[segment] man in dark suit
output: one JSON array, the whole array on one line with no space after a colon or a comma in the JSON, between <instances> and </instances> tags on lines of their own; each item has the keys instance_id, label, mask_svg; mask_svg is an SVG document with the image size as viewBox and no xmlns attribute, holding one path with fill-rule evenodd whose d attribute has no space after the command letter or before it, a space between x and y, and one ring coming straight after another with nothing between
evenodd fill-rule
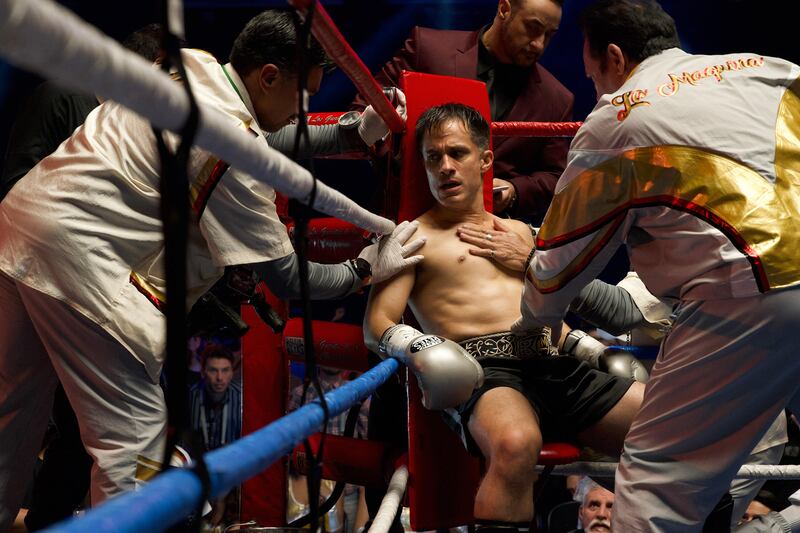
<instances>
[{"instance_id":1,"label":"man in dark suit","mask_svg":"<svg viewBox=\"0 0 800 533\"><path fill-rule=\"evenodd\" d=\"M403 47L375 77L385 86L396 86L401 71L406 70L480 80L487 84L493 121L572 121L573 95L551 74L537 62L560 24L562 0L500 0L493 23L476 31L438 30L416 26ZM514 217L541 216L547 210L557 180L564 168L569 141L565 139L525 138L495 138L493 142L494 160L494 212L506 212ZM364 102L357 98L358 107L364 107Z\"/></svg>"}]
</instances>

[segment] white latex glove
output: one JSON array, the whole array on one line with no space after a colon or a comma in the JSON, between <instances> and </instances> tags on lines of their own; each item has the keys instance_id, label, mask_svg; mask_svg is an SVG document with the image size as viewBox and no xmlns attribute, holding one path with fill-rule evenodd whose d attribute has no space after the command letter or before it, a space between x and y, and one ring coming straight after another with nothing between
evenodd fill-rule
<instances>
[{"instance_id":1,"label":"white latex glove","mask_svg":"<svg viewBox=\"0 0 800 533\"><path fill-rule=\"evenodd\" d=\"M361 121L358 126L358 133L367 146L371 146L388 135L389 129L377 112L376 112L371 105L366 108L362 114ZM396 105L396 112L405 120L407 116L406 107L406 98L403 92L399 89L395 89L395 95L392 100Z\"/></svg>"},{"instance_id":2,"label":"white latex glove","mask_svg":"<svg viewBox=\"0 0 800 533\"><path fill-rule=\"evenodd\" d=\"M382 236L378 242L363 249L359 257L366 260L371 266L373 284L389 279L402 270L419 262L423 259L422 255L411 255L424 245L426 238L418 238L407 244L406 243L416 230L419 222L404 221L396 227L391 234Z\"/></svg>"}]
</instances>

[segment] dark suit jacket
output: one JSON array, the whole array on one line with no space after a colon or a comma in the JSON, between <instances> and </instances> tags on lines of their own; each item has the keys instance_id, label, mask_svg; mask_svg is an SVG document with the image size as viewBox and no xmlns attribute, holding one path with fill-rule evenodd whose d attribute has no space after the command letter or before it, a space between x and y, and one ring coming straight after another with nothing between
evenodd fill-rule
<instances>
[{"instance_id":1,"label":"dark suit jacket","mask_svg":"<svg viewBox=\"0 0 800 533\"><path fill-rule=\"evenodd\" d=\"M557 180L565 166L570 139L496 138L492 141L495 156L494 177L512 181L518 193L517 204L512 214L516 216L543 215L550 203ZM478 45L479 31L455 31L415 27L404 46L376 77L381 85L396 86L402 70L477 79ZM521 91L514 104L503 120L508 121L571 121L574 96L543 67L537 64L532 67L526 86ZM365 103L358 98L356 102L362 109Z\"/></svg>"},{"instance_id":2,"label":"dark suit jacket","mask_svg":"<svg viewBox=\"0 0 800 533\"><path fill-rule=\"evenodd\" d=\"M15 183L31 170L40 160L49 155L81 125L92 110L99 105L96 97L79 93L62 87L47 80L35 88L31 96L18 113L12 128L2 173L0 175L0 200L2 200Z\"/></svg>"}]
</instances>

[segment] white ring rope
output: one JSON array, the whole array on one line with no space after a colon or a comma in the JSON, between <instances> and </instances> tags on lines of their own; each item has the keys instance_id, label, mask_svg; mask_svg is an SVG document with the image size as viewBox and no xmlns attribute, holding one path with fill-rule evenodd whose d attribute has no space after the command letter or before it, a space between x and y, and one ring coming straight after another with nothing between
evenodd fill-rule
<instances>
[{"instance_id":1,"label":"white ring rope","mask_svg":"<svg viewBox=\"0 0 800 533\"><path fill-rule=\"evenodd\" d=\"M800 479L800 465L764 465L744 464L737 473L734 479L771 479L794 480ZM606 462L575 462L567 464L555 466L552 472L553 475L586 475L592 477L614 477L618 463ZM537 471L541 472L544 468L537 465Z\"/></svg>"},{"instance_id":2,"label":"white ring rope","mask_svg":"<svg viewBox=\"0 0 800 533\"><path fill-rule=\"evenodd\" d=\"M399 508L401 500L405 492L408 478L408 471L406 465L401 465L392 475L387 492L382 501L368 533L387 533L392 525Z\"/></svg>"},{"instance_id":3,"label":"white ring rope","mask_svg":"<svg viewBox=\"0 0 800 533\"><path fill-rule=\"evenodd\" d=\"M0 0L0 54L13 63L81 91L113 99L148 119L158 128L174 131L180 130L189 114L189 102L183 88L142 58L130 52L70 11L47 0ZM308 171L270 147L263 141L233 127L220 111L202 106L196 144L242 170L262 179L275 189L292 198L307 202L312 188L312 177ZM394 229L394 223L364 209L338 191L318 182L314 207L327 214L345 220L370 231L387 235Z\"/></svg>"}]
</instances>

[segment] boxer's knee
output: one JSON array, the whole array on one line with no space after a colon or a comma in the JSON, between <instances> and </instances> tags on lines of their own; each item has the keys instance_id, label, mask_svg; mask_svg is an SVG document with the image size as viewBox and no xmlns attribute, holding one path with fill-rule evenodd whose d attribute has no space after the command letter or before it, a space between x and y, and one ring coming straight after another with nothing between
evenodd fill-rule
<instances>
[{"instance_id":1,"label":"boxer's knee","mask_svg":"<svg viewBox=\"0 0 800 533\"><path fill-rule=\"evenodd\" d=\"M525 479L532 478L536 461L542 445L541 435L537 428L531 426L508 427L493 436L490 451L489 463L498 473L509 479Z\"/></svg>"}]
</instances>

